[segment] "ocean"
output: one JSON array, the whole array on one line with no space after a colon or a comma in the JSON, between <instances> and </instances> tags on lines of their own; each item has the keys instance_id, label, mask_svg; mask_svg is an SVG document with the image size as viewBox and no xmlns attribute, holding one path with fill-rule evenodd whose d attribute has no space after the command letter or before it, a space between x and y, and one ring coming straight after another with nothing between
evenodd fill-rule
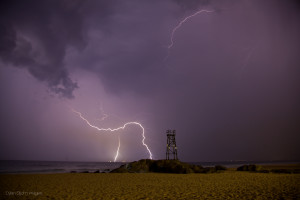
<instances>
[{"instance_id":1,"label":"ocean","mask_svg":"<svg viewBox=\"0 0 300 200\"><path fill-rule=\"evenodd\" d=\"M60 161L31 161L9 160L0 160L0 174L39 174L62 173L69 173L74 172L81 173L86 172L84 173L104 172L108 172L113 169L117 168L126 163L124 162L82 162ZM229 161L221 162L187 162L191 164L201 165L204 167L209 167L217 165L221 165L227 167L237 167L246 164L258 164L262 165L273 164L299 164L299 161Z\"/></svg>"},{"instance_id":2,"label":"ocean","mask_svg":"<svg viewBox=\"0 0 300 200\"><path fill-rule=\"evenodd\" d=\"M0 163L0 174L26 174L59 173L82 172L87 172L92 173L98 170L101 172L108 172L113 169L117 168L125 163L122 162L81 162L59 161L30 161L10 160L2 160Z\"/></svg>"}]
</instances>

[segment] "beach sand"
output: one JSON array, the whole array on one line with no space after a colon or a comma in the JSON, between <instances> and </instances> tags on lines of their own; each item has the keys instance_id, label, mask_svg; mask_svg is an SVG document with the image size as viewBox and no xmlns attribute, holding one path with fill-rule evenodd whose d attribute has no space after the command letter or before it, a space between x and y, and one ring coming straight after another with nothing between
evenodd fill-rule
<instances>
[{"instance_id":1,"label":"beach sand","mask_svg":"<svg viewBox=\"0 0 300 200\"><path fill-rule=\"evenodd\" d=\"M98 174L85 173L63 174L34 174L12 175L0 175L1 199L300 199L300 174L284 174L240 172L232 171L227 171L222 173L206 174L161 174L157 173L139 174L106 174L102 173Z\"/></svg>"}]
</instances>

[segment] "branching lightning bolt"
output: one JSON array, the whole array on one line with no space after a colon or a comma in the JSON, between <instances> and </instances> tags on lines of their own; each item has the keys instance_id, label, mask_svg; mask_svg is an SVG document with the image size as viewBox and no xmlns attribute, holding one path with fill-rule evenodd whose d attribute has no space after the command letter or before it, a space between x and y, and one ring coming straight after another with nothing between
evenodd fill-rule
<instances>
[{"instance_id":1,"label":"branching lightning bolt","mask_svg":"<svg viewBox=\"0 0 300 200\"><path fill-rule=\"evenodd\" d=\"M96 126L91 124L87 119L83 117L81 113L73 109L71 110L75 113L91 127L97 129L99 131L108 131L113 132L121 130L123 130L129 125L138 125L142 130L142 134L143 140L142 138L142 143L146 148L149 154L149 158L152 159L152 154L148 146L145 142L146 137L145 136L145 131L143 126L138 122L128 122L123 125L123 126L116 128L100 128ZM118 156L119 147L117 153L115 160Z\"/></svg>"},{"instance_id":2,"label":"branching lightning bolt","mask_svg":"<svg viewBox=\"0 0 300 200\"><path fill-rule=\"evenodd\" d=\"M185 22L201 13L206 12L206 13L215 12L211 10L205 10L203 9L198 11L193 14L186 17L178 23L178 24L172 31L170 37L170 43L167 47L167 55L164 60L168 60L166 59L168 58L170 53L170 49L173 47L174 43L174 37L175 33Z\"/></svg>"}]
</instances>

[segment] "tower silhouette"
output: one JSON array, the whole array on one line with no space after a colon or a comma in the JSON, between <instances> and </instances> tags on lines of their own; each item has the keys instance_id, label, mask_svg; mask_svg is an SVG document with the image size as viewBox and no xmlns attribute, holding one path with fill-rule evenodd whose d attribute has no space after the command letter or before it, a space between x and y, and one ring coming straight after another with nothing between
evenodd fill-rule
<instances>
[{"instance_id":1,"label":"tower silhouette","mask_svg":"<svg viewBox=\"0 0 300 200\"><path fill-rule=\"evenodd\" d=\"M171 156L171 160L173 156L173 160L178 160L177 153L177 149L175 137L176 133L175 135L176 131L174 130L168 130L166 131L167 135L167 143L166 156L166 160L170 160L170 158Z\"/></svg>"}]
</instances>

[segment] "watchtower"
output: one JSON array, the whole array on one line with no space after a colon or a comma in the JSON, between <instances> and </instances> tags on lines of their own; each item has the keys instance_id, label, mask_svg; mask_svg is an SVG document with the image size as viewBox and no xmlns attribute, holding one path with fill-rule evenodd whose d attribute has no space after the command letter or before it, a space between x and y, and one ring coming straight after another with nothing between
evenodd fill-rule
<instances>
[{"instance_id":1,"label":"watchtower","mask_svg":"<svg viewBox=\"0 0 300 200\"><path fill-rule=\"evenodd\" d=\"M172 158L173 157L173 160L178 160L177 153L177 149L176 142L175 138L176 132L175 130L168 130L166 131L167 135L167 143L166 156L166 160L170 160L170 153L171 155L171 160ZM173 153L173 156L172 155Z\"/></svg>"}]
</instances>

